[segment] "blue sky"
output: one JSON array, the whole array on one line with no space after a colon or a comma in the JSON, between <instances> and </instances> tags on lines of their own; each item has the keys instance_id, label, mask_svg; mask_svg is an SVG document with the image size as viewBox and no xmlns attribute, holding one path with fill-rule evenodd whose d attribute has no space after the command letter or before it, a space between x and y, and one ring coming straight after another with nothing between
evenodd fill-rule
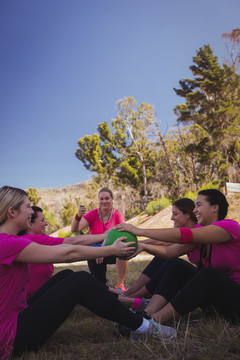
<instances>
[{"instance_id":1,"label":"blue sky","mask_svg":"<svg viewBox=\"0 0 240 360\"><path fill-rule=\"evenodd\" d=\"M0 115L1 123L0 152L1 156L0 185L9 185L24 188L56 187L73 184L90 179L92 173L87 171L75 156L78 139L88 134L92 135L100 122L109 122L116 116L116 102L126 96L133 96L139 104L144 101L154 106L163 134L176 120L172 109L183 101L173 90L181 79L192 76L189 67L196 52L203 45L210 44L221 65L226 57L226 50L221 34L240 27L240 0L118 0L0 0Z\"/></svg>"}]
</instances>

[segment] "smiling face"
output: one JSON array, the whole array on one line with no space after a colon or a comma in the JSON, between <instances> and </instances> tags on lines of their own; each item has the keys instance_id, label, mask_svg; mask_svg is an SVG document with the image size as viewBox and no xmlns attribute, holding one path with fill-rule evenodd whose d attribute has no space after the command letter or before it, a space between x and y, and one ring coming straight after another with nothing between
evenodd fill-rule
<instances>
[{"instance_id":1,"label":"smiling face","mask_svg":"<svg viewBox=\"0 0 240 360\"><path fill-rule=\"evenodd\" d=\"M106 213L112 209L113 203L113 199L110 194L111 193L107 192L104 191L99 193L99 207L103 213Z\"/></svg>"},{"instance_id":2,"label":"smiling face","mask_svg":"<svg viewBox=\"0 0 240 360\"><path fill-rule=\"evenodd\" d=\"M199 224L203 226L209 225L214 222L218 221L218 212L219 206L217 205L211 205L207 200L207 196L202 195L198 195L198 196L195 202L195 207L194 212L197 218Z\"/></svg>"},{"instance_id":3,"label":"smiling face","mask_svg":"<svg viewBox=\"0 0 240 360\"><path fill-rule=\"evenodd\" d=\"M38 234L45 235L46 233L46 227L48 224L45 219L43 213L40 211L39 210L36 214L36 217L32 223L30 224L28 233L34 234Z\"/></svg>"},{"instance_id":4,"label":"smiling face","mask_svg":"<svg viewBox=\"0 0 240 360\"><path fill-rule=\"evenodd\" d=\"M171 219L174 223L174 228L184 227L188 227L188 223L190 219L190 215L188 214L189 213L185 214L174 205L172 207L172 215Z\"/></svg>"},{"instance_id":5,"label":"smiling face","mask_svg":"<svg viewBox=\"0 0 240 360\"><path fill-rule=\"evenodd\" d=\"M28 197L25 197L25 198L20 206L17 210L14 209L13 211L15 212L14 221L17 226L19 230L18 231L24 230L28 228L31 221L31 217L33 213L33 211L31 207L30 202ZM12 210L10 209L9 211L11 212Z\"/></svg>"}]
</instances>

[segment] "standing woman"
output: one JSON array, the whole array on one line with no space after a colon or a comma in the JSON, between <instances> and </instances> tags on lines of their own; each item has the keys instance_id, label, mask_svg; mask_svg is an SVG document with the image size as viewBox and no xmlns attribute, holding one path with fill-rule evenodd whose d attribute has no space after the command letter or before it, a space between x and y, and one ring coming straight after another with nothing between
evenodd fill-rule
<instances>
[{"instance_id":1,"label":"standing woman","mask_svg":"<svg viewBox=\"0 0 240 360\"><path fill-rule=\"evenodd\" d=\"M113 208L113 194L111 190L107 188L102 188L99 192L98 196L99 204L99 208L93 210L85 214L86 208L82 206L79 207L78 212L73 220L71 228L72 232L80 232L85 228L89 227L90 234L100 234L104 233L108 230L113 228L114 226L124 222L124 215L119 211ZM117 285L114 287L119 290L125 291L124 282L127 273L128 265L128 261L126 260L116 259L116 257L105 257L107 258L92 260L88 261L89 271L90 269L91 274L101 282L105 284L106 282L106 276L107 264L112 264L116 263L117 269Z\"/></svg>"},{"instance_id":2,"label":"standing woman","mask_svg":"<svg viewBox=\"0 0 240 360\"><path fill-rule=\"evenodd\" d=\"M110 292L107 288L93 278L89 273L84 271L67 273L66 277L60 279L56 276L43 285L35 294L34 300L28 305L26 298L26 284L29 279L29 268L28 263L55 263L79 261L108 255L123 256L130 256L135 249L131 247L132 243L126 244L122 242L123 238L119 238L113 245L104 247L95 247L65 244L54 246L41 245L21 236L16 235L21 231L26 229L33 213L27 193L21 189L5 186L0 189L0 318L0 360L8 358L11 352L15 355L20 355L25 351L37 351L46 341L62 324L77 304L84 306L99 316L124 325L131 328L131 338L155 334L167 338L172 338L176 334L169 328L160 326L153 321L149 321L130 311L119 302Z\"/></svg>"}]
</instances>

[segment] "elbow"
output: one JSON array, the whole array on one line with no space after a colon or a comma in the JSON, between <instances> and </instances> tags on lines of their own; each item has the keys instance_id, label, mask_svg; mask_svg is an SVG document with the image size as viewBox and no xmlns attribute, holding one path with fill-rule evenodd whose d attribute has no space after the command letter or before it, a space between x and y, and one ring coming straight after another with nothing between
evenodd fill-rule
<instances>
[{"instance_id":1,"label":"elbow","mask_svg":"<svg viewBox=\"0 0 240 360\"><path fill-rule=\"evenodd\" d=\"M68 237L66 243L72 245L78 245L80 243L79 240L78 240L74 237L70 237L69 239Z\"/></svg>"},{"instance_id":2,"label":"elbow","mask_svg":"<svg viewBox=\"0 0 240 360\"><path fill-rule=\"evenodd\" d=\"M71 263L75 261L80 261L83 259L80 259L79 255L78 257L76 252L75 249L69 249L65 255L65 257L64 262L67 263Z\"/></svg>"}]
</instances>

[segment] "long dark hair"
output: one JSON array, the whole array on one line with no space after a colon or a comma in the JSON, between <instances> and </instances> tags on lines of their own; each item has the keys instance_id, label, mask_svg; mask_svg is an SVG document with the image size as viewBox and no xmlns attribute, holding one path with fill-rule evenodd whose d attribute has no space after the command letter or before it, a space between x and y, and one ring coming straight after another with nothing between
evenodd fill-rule
<instances>
[{"instance_id":1,"label":"long dark hair","mask_svg":"<svg viewBox=\"0 0 240 360\"><path fill-rule=\"evenodd\" d=\"M184 198L177 200L172 204L175 206L184 214L189 214L192 221L193 221L196 223L197 223L197 219L194 213L193 214L194 207L195 209L195 204L191 199L187 198Z\"/></svg>"},{"instance_id":2,"label":"long dark hair","mask_svg":"<svg viewBox=\"0 0 240 360\"><path fill-rule=\"evenodd\" d=\"M207 190L202 190L198 192L198 195L202 195L207 197L207 201L211 204L209 205L217 205L219 206L218 215L218 220L223 220L227 216L228 210L229 205L224 194L218 190L216 189L205 189Z\"/></svg>"}]
</instances>

